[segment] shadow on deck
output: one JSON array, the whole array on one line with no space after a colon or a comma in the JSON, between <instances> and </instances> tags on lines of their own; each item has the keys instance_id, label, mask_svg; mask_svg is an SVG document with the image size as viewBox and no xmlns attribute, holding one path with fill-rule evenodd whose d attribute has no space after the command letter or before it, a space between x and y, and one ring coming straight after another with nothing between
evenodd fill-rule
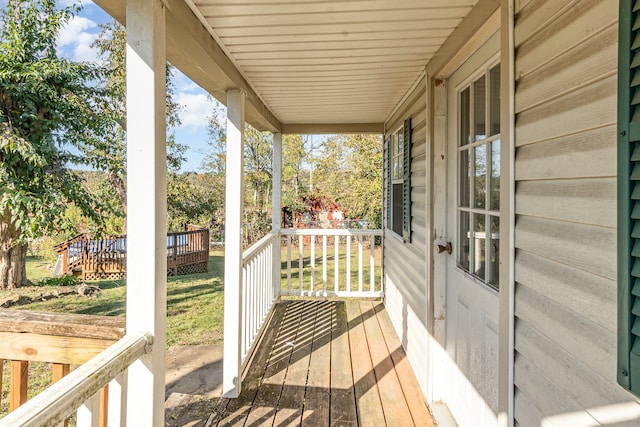
<instances>
[{"instance_id":1,"label":"shadow on deck","mask_svg":"<svg viewBox=\"0 0 640 427\"><path fill-rule=\"evenodd\" d=\"M241 395L238 399L220 399L205 425L210 426L246 426L269 425L342 426L375 425L406 426L431 426L435 424L382 303L369 301L286 301L277 305L274 314L258 348L248 366Z\"/></svg>"}]
</instances>

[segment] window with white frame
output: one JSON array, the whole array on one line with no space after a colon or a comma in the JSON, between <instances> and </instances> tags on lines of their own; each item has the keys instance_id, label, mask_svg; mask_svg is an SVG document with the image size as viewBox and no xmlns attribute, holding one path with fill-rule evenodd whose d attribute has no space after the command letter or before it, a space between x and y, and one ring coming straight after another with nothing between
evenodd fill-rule
<instances>
[{"instance_id":1,"label":"window with white frame","mask_svg":"<svg viewBox=\"0 0 640 427\"><path fill-rule=\"evenodd\" d=\"M457 262L459 267L497 290L499 283L500 189L500 64L487 68L483 74L478 76L458 93L459 118L458 123L458 197L457 201L458 241Z\"/></svg>"}]
</instances>

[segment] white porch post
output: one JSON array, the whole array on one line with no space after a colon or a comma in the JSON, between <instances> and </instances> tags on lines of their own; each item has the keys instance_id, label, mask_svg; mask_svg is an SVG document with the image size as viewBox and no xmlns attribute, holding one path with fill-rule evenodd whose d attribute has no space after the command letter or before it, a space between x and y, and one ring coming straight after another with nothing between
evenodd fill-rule
<instances>
[{"instance_id":1,"label":"white porch post","mask_svg":"<svg viewBox=\"0 0 640 427\"><path fill-rule=\"evenodd\" d=\"M227 134L226 157L225 234L224 310L224 348L223 371L223 395L230 398L237 397L241 389L241 354L242 332L242 244L243 192L243 172L244 118L245 92L238 90L229 90L227 94Z\"/></svg>"},{"instance_id":2,"label":"white porch post","mask_svg":"<svg viewBox=\"0 0 640 427\"><path fill-rule=\"evenodd\" d=\"M128 371L128 381L127 424L131 426L155 426L164 425L166 290L166 128L165 120L166 86L165 15L163 3L159 0L128 0L126 8L127 48L127 196L128 205L127 226L127 277L126 324L127 332L144 331L153 334L152 351L133 364Z\"/></svg>"},{"instance_id":3,"label":"white porch post","mask_svg":"<svg viewBox=\"0 0 640 427\"><path fill-rule=\"evenodd\" d=\"M282 133L274 133L272 169L272 230L279 233L282 227L282 196L281 192L282 184ZM275 299L279 299L280 292L281 270L281 239L279 236L276 240L277 243L273 249L273 290Z\"/></svg>"}]
</instances>

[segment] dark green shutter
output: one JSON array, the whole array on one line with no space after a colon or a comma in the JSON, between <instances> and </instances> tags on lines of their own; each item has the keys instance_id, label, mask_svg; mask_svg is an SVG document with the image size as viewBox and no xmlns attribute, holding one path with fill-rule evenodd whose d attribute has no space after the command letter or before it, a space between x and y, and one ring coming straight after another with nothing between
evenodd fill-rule
<instances>
[{"instance_id":1,"label":"dark green shutter","mask_svg":"<svg viewBox=\"0 0 640 427\"><path fill-rule=\"evenodd\" d=\"M407 118L404 123L404 137L403 180L403 238L405 242L411 242L411 150L412 146L411 141L411 136L412 132L411 127L411 118Z\"/></svg>"},{"instance_id":2,"label":"dark green shutter","mask_svg":"<svg viewBox=\"0 0 640 427\"><path fill-rule=\"evenodd\" d=\"M640 396L640 0L620 0L618 88L618 274L618 362L617 379L620 384L634 393Z\"/></svg>"}]
</instances>

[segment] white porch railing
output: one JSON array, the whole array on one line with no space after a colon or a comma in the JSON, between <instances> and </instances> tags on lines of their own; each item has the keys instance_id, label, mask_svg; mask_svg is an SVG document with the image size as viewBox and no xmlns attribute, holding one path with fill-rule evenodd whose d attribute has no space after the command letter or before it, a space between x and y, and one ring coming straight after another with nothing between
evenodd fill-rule
<instances>
[{"instance_id":1,"label":"white porch railing","mask_svg":"<svg viewBox=\"0 0 640 427\"><path fill-rule=\"evenodd\" d=\"M108 426L126 425L126 388L127 368L151 350L152 336L147 333L127 335L104 351L76 369L0 420L0 427L22 426L27 427L56 426L77 410L77 427L98 425L100 390L109 383ZM128 420L131 426L136 420Z\"/></svg>"},{"instance_id":2,"label":"white porch railing","mask_svg":"<svg viewBox=\"0 0 640 427\"><path fill-rule=\"evenodd\" d=\"M284 229L280 232L285 237L286 259L286 276L281 295L312 296L365 297L382 297L381 260L383 230L337 229Z\"/></svg>"},{"instance_id":3,"label":"white porch railing","mask_svg":"<svg viewBox=\"0 0 640 427\"><path fill-rule=\"evenodd\" d=\"M327 296L350 297L381 297L383 293L381 267L382 230L336 229L284 229L270 233L243 253L241 347L240 359L243 369L274 304L281 295L290 296L322 297ZM280 263L286 261L284 268Z\"/></svg>"},{"instance_id":4,"label":"white porch railing","mask_svg":"<svg viewBox=\"0 0 640 427\"><path fill-rule=\"evenodd\" d=\"M242 368L246 365L247 357L251 352L274 303L278 300L279 283L274 279L280 277L280 248L279 244L280 238L278 232L271 232L243 253L242 276L242 297L241 354Z\"/></svg>"}]
</instances>

